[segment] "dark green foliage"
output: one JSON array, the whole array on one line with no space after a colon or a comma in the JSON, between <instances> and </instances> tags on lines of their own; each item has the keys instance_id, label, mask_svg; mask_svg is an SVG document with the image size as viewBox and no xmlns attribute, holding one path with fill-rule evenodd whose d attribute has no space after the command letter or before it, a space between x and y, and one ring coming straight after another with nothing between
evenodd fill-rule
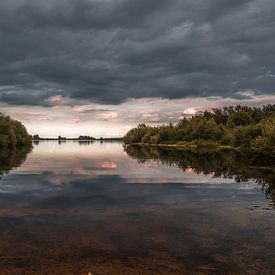
<instances>
[{"instance_id":1,"label":"dark green foliage","mask_svg":"<svg viewBox=\"0 0 275 275\"><path fill-rule=\"evenodd\" d=\"M33 135L32 139L35 140L39 140L40 138L41 137L37 134Z\"/></svg>"},{"instance_id":2,"label":"dark green foliage","mask_svg":"<svg viewBox=\"0 0 275 275\"><path fill-rule=\"evenodd\" d=\"M146 144L178 144L182 142L187 142L189 144L209 144L210 141L218 146L231 146L235 148L250 150L261 152L268 154L275 154L275 105L268 105L258 108L238 105L234 107L233 106L225 107L221 109L213 109L212 112L206 111L189 119L184 119L180 121L175 125L171 124L154 127L139 123L138 127L132 129L124 136L124 142L128 144L133 144L137 143Z\"/></svg>"},{"instance_id":3,"label":"dark green foliage","mask_svg":"<svg viewBox=\"0 0 275 275\"><path fill-rule=\"evenodd\" d=\"M31 146L32 140L31 136L28 133L26 129L21 122L18 121L10 118L9 116L5 116L4 114L0 113L0 147L6 147L13 148L19 146L24 146L26 145Z\"/></svg>"},{"instance_id":4,"label":"dark green foliage","mask_svg":"<svg viewBox=\"0 0 275 275\"><path fill-rule=\"evenodd\" d=\"M79 135L78 140L95 140L95 138L90 136L80 136Z\"/></svg>"}]
</instances>

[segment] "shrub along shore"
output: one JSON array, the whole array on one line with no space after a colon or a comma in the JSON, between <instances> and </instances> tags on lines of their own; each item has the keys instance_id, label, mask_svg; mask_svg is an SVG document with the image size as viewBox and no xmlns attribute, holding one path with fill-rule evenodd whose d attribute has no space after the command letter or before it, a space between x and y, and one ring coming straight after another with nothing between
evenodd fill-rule
<instances>
[{"instance_id":1,"label":"shrub along shore","mask_svg":"<svg viewBox=\"0 0 275 275\"><path fill-rule=\"evenodd\" d=\"M213 109L194 116L189 119L185 118L174 124L155 126L150 126L143 123L132 129L125 135L124 140L125 144L135 145L164 146L174 147L192 151L216 151L228 149L234 149L242 151L256 152L267 155L275 156L275 105L266 105L260 108L244 106L239 105L226 107L219 109Z\"/></svg>"},{"instance_id":2,"label":"shrub along shore","mask_svg":"<svg viewBox=\"0 0 275 275\"><path fill-rule=\"evenodd\" d=\"M28 146L30 147L32 144L32 139L30 135L28 133L25 127L22 123L7 116L2 113L0 113L0 148L13 148L17 147Z\"/></svg>"}]
</instances>

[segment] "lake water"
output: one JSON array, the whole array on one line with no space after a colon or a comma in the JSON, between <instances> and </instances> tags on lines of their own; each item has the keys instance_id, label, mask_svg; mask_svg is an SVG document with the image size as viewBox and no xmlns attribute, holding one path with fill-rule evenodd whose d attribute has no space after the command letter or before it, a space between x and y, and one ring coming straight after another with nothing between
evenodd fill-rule
<instances>
[{"instance_id":1,"label":"lake water","mask_svg":"<svg viewBox=\"0 0 275 275\"><path fill-rule=\"evenodd\" d=\"M184 152L153 148L124 148L120 142L68 142L44 141L34 145L32 153L20 152L2 152L0 169L3 175L0 182L0 274L89 274L170 274L275 274L275 219L274 196L275 174L273 166L257 168L229 152L222 155L191 155Z\"/></svg>"}]
</instances>

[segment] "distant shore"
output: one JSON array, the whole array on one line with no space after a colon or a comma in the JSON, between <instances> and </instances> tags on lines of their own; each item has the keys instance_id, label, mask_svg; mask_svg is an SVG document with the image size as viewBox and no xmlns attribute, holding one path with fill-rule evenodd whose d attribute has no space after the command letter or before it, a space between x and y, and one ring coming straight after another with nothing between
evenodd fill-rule
<instances>
[{"instance_id":1,"label":"distant shore","mask_svg":"<svg viewBox=\"0 0 275 275\"><path fill-rule=\"evenodd\" d=\"M61 138L63 139L55 138L32 138L32 141L121 141L124 139L122 138L92 138L88 139L72 138Z\"/></svg>"}]
</instances>

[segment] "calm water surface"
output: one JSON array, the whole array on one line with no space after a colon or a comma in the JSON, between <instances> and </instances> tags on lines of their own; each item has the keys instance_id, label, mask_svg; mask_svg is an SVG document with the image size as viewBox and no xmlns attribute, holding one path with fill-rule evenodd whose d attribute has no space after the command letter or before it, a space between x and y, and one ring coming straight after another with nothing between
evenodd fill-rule
<instances>
[{"instance_id":1,"label":"calm water surface","mask_svg":"<svg viewBox=\"0 0 275 275\"><path fill-rule=\"evenodd\" d=\"M2 176L0 183L0 274L86 274L90 273L95 274L275 274L275 248L274 167L264 168L255 168L234 158L229 154L209 158L204 156L194 157L179 152L167 151L163 152L156 149L124 149L121 143L109 142L99 143L60 142L50 141L36 144L33 150L27 157L25 152L7 153L0 155Z\"/></svg>"}]
</instances>

